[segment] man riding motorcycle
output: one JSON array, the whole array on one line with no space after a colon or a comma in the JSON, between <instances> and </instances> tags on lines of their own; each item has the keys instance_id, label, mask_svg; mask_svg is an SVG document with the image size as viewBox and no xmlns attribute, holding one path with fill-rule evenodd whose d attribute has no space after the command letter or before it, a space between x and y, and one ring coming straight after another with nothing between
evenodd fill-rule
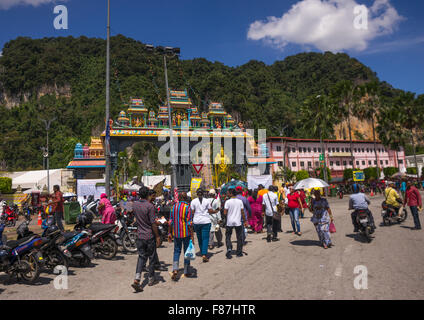
<instances>
[{"instance_id":1,"label":"man riding motorcycle","mask_svg":"<svg viewBox=\"0 0 424 320\"><path fill-rule=\"evenodd\" d=\"M396 215L399 214L399 209L402 203L401 197L400 196L395 189L395 185L392 181L387 189L386 187L385 193L386 203L390 208L395 209Z\"/></svg>"},{"instance_id":2,"label":"man riding motorcycle","mask_svg":"<svg viewBox=\"0 0 424 320\"><path fill-rule=\"evenodd\" d=\"M368 208L369 203L370 205L370 200L364 193L360 192L360 190L358 186L357 186L353 188L353 193L350 197L349 204L349 210L355 210L351 213L352 223L354 227L354 232L358 232L359 230L359 226L357 222L357 210L366 210L368 214L370 221L372 229L373 232L376 228L373 217L372 213Z\"/></svg>"}]
</instances>

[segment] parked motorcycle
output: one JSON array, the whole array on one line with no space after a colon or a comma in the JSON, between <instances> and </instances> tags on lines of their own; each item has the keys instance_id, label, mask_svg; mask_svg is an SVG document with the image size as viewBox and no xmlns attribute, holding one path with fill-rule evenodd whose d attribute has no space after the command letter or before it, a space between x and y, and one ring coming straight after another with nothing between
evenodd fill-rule
<instances>
[{"instance_id":1,"label":"parked motorcycle","mask_svg":"<svg viewBox=\"0 0 424 320\"><path fill-rule=\"evenodd\" d=\"M357 214L356 215L356 220L359 227L359 230L362 235L366 238L367 242L371 242L372 239L371 234L374 232L371 223L370 219L368 215L368 211L366 210L356 210Z\"/></svg>"},{"instance_id":2,"label":"parked motorcycle","mask_svg":"<svg viewBox=\"0 0 424 320\"><path fill-rule=\"evenodd\" d=\"M397 214L395 209L394 208L387 205L386 201L382 201L382 210L381 214L383 219L383 225L387 226L392 224L396 222L400 224L406 220L408 214L406 209L402 205L399 209L399 214Z\"/></svg>"},{"instance_id":3,"label":"parked motorcycle","mask_svg":"<svg viewBox=\"0 0 424 320\"><path fill-rule=\"evenodd\" d=\"M137 252L137 247L136 243L137 235L137 227L133 225L134 219L131 214L126 212L122 212L122 208L116 207L115 212L117 219L114 223L120 228L114 233L115 239L118 245L123 246L124 251L133 253Z\"/></svg>"},{"instance_id":4,"label":"parked motorcycle","mask_svg":"<svg viewBox=\"0 0 424 320\"><path fill-rule=\"evenodd\" d=\"M89 230L91 234L90 237L90 243L92 247L93 252L96 257L107 259L112 259L117 255L118 245L113 234L113 233L119 229L118 225L112 224L92 223L93 219L93 213L87 211L78 216L77 223L73 229L77 231Z\"/></svg>"},{"instance_id":5,"label":"parked motorcycle","mask_svg":"<svg viewBox=\"0 0 424 320\"><path fill-rule=\"evenodd\" d=\"M43 261L42 265L53 271L57 265L62 265L68 268L68 261L66 257L62 252L59 247L63 240L62 235L58 227L53 224L52 217L49 217L48 222L43 225L44 231L41 237L42 243L39 249L43 257ZM28 226L31 219L26 216L26 221L21 224L17 229L18 236L18 240L25 237L31 236L36 234L29 230Z\"/></svg>"},{"instance_id":6,"label":"parked motorcycle","mask_svg":"<svg viewBox=\"0 0 424 320\"><path fill-rule=\"evenodd\" d=\"M15 226L18 219L18 206L16 205L11 206L7 205L6 201L2 201L0 204L3 208L2 212L2 216L6 228L7 227L13 227Z\"/></svg>"},{"instance_id":7,"label":"parked motorcycle","mask_svg":"<svg viewBox=\"0 0 424 320\"><path fill-rule=\"evenodd\" d=\"M36 235L32 235L18 240L12 240L4 242L0 240L0 271L5 272L8 274L19 276L26 282L33 283L38 279L41 269L39 262L43 260L41 253L38 249L41 247L42 241L40 237ZM5 227L4 220L0 224L0 239L2 239L2 235Z\"/></svg>"}]
</instances>

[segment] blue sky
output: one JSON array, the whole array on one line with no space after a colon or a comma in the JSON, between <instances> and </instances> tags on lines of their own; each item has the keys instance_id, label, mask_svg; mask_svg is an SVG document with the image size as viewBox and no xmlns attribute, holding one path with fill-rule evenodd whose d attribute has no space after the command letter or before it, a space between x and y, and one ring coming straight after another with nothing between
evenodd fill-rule
<instances>
[{"instance_id":1,"label":"blue sky","mask_svg":"<svg viewBox=\"0 0 424 320\"><path fill-rule=\"evenodd\" d=\"M274 0L184 0L177 1L165 0L146 1L131 0L111 0L111 15L112 35L120 33L146 43L181 47L182 59L202 57L212 61L219 61L231 66L241 65L253 59L270 64L287 56L306 51L321 51L346 52L374 70L380 78L398 88L424 94L424 18L424 1L420 0ZM69 0L65 1L39 0L0 0L0 49L8 41L22 35L36 38L74 35L72 36L106 37L106 0ZM369 8L368 30L361 34L350 31L351 25L345 23L350 20L351 5L365 5ZM59 4L65 4L68 10L68 30L56 30L53 26L54 15L53 8ZM321 30L323 16L330 17L331 26Z\"/></svg>"}]
</instances>

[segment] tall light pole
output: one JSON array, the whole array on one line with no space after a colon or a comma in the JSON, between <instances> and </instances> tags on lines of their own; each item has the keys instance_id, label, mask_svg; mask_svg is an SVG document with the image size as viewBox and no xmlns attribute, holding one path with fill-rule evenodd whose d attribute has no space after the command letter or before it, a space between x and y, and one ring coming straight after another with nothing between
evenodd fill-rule
<instances>
[{"instance_id":1,"label":"tall light pole","mask_svg":"<svg viewBox=\"0 0 424 320\"><path fill-rule=\"evenodd\" d=\"M321 122L320 129L320 144L322 153L321 153L323 160L324 179L325 182L328 183L327 170L325 152L325 150L322 137L322 128L323 122ZM320 99L321 97L321 95L317 95L317 97L315 98ZM324 188L326 196L327 194L327 189L325 188ZM319 103L319 107L321 108L321 103Z\"/></svg>"},{"instance_id":2,"label":"tall light pole","mask_svg":"<svg viewBox=\"0 0 424 320\"><path fill-rule=\"evenodd\" d=\"M105 148L105 188L106 194L109 199L110 196L110 155L109 138L108 128L110 132L109 124L110 96L110 0L108 0L107 23L107 37L106 60L106 99L105 122L106 127Z\"/></svg>"},{"instance_id":3,"label":"tall light pole","mask_svg":"<svg viewBox=\"0 0 424 320\"><path fill-rule=\"evenodd\" d=\"M171 177L171 186L172 192L177 185L176 178L176 168L174 163L175 155L174 149L173 130L171 114L170 97L168 82L167 67L166 55L168 54L174 56L178 56L180 53L180 48L167 47L159 46L155 48L153 45L145 45L146 49L149 51L154 51L154 48L159 54L163 54L164 65L165 81L166 91L167 95L168 117L168 122L170 137L170 150L171 168L172 172Z\"/></svg>"},{"instance_id":4,"label":"tall light pole","mask_svg":"<svg viewBox=\"0 0 424 320\"><path fill-rule=\"evenodd\" d=\"M48 193L50 193L50 188L49 169L49 131L51 123L52 122L57 119L55 118L53 118L48 120L44 119L40 119L44 122L46 130L46 141L47 145L45 151L43 155L46 159L47 173L47 183Z\"/></svg>"}]
</instances>

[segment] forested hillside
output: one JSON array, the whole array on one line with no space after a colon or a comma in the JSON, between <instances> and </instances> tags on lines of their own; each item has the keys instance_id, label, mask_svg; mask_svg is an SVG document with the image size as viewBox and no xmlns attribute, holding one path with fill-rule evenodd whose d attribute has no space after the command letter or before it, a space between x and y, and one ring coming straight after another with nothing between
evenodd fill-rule
<instances>
[{"instance_id":1,"label":"forested hillside","mask_svg":"<svg viewBox=\"0 0 424 320\"><path fill-rule=\"evenodd\" d=\"M45 128L40 119L56 118L50 130L51 167L65 167L72 156L72 151L76 142L88 142L91 134L98 134L103 130L105 99L105 40L83 37L33 39L21 37L7 43L0 58L0 164L4 159L8 170L42 168L42 154L40 150L45 144ZM299 121L299 110L305 99L312 95L327 94L334 85L343 79L362 82L379 79L372 70L345 54L327 53L302 53L268 65L258 61L251 61L239 67L230 67L218 62L211 62L201 58L189 60L168 59L170 88L181 89L187 88L193 101L201 110L205 110L209 101L220 101L237 121L243 121L247 127L268 129L267 136L284 134L289 136L306 137L310 134L302 130ZM111 115L114 119L130 97L143 97L147 105L155 110L166 98L162 57L148 52L141 42L119 35L111 38ZM380 83L383 103L390 103L400 92L386 83Z\"/></svg>"}]
</instances>

